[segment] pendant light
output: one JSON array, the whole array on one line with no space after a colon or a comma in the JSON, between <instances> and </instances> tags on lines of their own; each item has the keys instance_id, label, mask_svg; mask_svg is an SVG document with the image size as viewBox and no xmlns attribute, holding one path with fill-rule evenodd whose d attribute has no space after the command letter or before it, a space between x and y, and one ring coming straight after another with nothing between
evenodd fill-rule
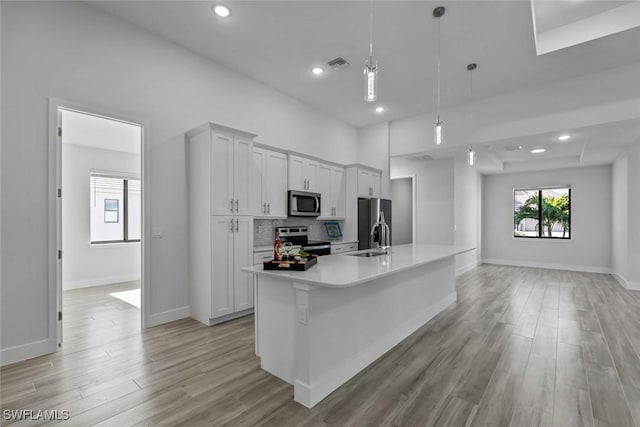
<instances>
[{"instance_id":1,"label":"pendant light","mask_svg":"<svg viewBox=\"0 0 640 427\"><path fill-rule=\"evenodd\" d=\"M445 13L445 7L440 6L433 9L433 16L438 19L438 47L437 70L437 117L434 123L434 139L436 145L441 145L443 140L443 123L440 117L441 84L441 52L440 19Z\"/></svg>"},{"instance_id":2,"label":"pendant light","mask_svg":"<svg viewBox=\"0 0 640 427\"><path fill-rule=\"evenodd\" d=\"M473 96L473 71L477 68L477 64L472 63L467 65L467 69L470 73L470 101ZM470 145L468 153L468 164L473 167L475 163L476 153L472 145ZM473 111L470 113L473 114ZM472 123L472 120L469 121Z\"/></svg>"},{"instance_id":3,"label":"pendant light","mask_svg":"<svg viewBox=\"0 0 640 427\"><path fill-rule=\"evenodd\" d=\"M364 97L366 102L374 102L377 98L377 84L378 70L377 61L374 60L373 55L373 0L370 0L370 55L368 61L365 61L364 69L365 85L365 93Z\"/></svg>"}]
</instances>

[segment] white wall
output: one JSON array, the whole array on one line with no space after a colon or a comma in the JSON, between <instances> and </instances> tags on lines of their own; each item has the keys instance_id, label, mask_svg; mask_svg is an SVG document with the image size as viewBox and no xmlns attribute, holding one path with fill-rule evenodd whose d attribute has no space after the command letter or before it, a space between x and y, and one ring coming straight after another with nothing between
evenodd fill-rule
<instances>
[{"instance_id":1,"label":"white wall","mask_svg":"<svg viewBox=\"0 0 640 427\"><path fill-rule=\"evenodd\" d=\"M48 254L48 98L54 97L99 108L122 116L143 117L149 121L150 155L150 222L146 227L162 227L164 238L151 240L150 255L151 273L149 278L150 324L182 316L188 306L186 185L184 132L209 121L259 134L258 141L282 148L305 152L343 163L357 163L358 136L355 128L252 80L248 79L82 2L3 2L1 27L2 105L12 107L2 109L2 235L1 346L3 351L48 339L48 262L52 254Z\"/></svg>"},{"instance_id":2,"label":"white wall","mask_svg":"<svg viewBox=\"0 0 640 427\"><path fill-rule=\"evenodd\" d=\"M483 177L482 215L482 254L484 262L599 272L609 272L611 268L612 234L611 188L612 182L612 169L610 165L516 174L490 175ZM513 189L518 188L533 188L541 186L564 186L571 185L571 240L518 239L513 237Z\"/></svg>"},{"instance_id":3,"label":"white wall","mask_svg":"<svg viewBox=\"0 0 640 427\"><path fill-rule=\"evenodd\" d=\"M381 198L389 199L391 195L390 190L390 162L389 131L389 122L382 123L362 128L358 130L358 162L382 170L381 193Z\"/></svg>"},{"instance_id":4,"label":"white wall","mask_svg":"<svg viewBox=\"0 0 640 427\"><path fill-rule=\"evenodd\" d=\"M468 248L477 248L472 251L456 256L456 272L459 274L478 265L480 261L481 232L480 228L481 208L481 178L477 171L458 158L416 162L400 158L391 158L391 178L416 174L416 179L417 243L457 245Z\"/></svg>"},{"instance_id":5,"label":"white wall","mask_svg":"<svg viewBox=\"0 0 640 427\"><path fill-rule=\"evenodd\" d=\"M628 170L628 213L627 220L628 226L627 230L628 242L628 262L627 273L628 287L636 290L640 290L640 222L638 212L640 212L640 169L636 166L640 164L640 140L628 148L628 165L632 165Z\"/></svg>"},{"instance_id":6,"label":"white wall","mask_svg":"<svg viewBox=\"0 0 640 427\"><path fill-rule=\"evenodd\" d=\"M416 175L416 230L416 242L427 244L443 244L450 245L454 244L455 206L454 201L455 192L454 179L454 159L416 162L392 157L391 166L391 177Z\"/></svg>"},{"instance_id":7,"label":"white wall","mask_svg":"<svg viewBox=\"0 0 640 427\"><path fill-rule=\"evenodd\" d=\"M90 211L91 195L89 178L91 170L113 171L140 176L140 155L64 143L62 151L62 186L64 193L62 200L63 224L63 289L69 289L108 284L141 279L141 252L140 243L132 243L109 245L90 245Z\"/></svg>"},{"instance_id":8,"label":"white wall","mask_svg":"<svg viewBox=\"0 0 640 427\"><path fill-rule=\"evenodd\" d=\"M625 283L628 275L627 269L628 261L628 156L626 152L617 158L612 167L612 272L621 282Z\"/></svg>"},{"instance_id":9,"label":"white wall","mask_svg":"<svg viewBox=\"0 0 640 427\"><path fill-rule=\"evenodd\" d=\"M459 273L475 267L480 264L480 238L481 216L480 202L481 196L481 176L474 168L469 166L465 161L456 158L455 165L454 187L455 189L454 207L455 213L455 224L454 241L455 245L463 247L472 247L476 248L475 250L456 256L456 271Z\"/></svg>"}]
</instances>

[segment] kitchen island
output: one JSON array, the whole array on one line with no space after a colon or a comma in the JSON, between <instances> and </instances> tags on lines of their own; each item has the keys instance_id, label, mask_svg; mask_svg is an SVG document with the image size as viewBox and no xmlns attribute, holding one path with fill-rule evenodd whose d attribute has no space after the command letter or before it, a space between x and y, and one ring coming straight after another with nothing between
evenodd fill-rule
<instances>
[{"instance_id":1,"label":"kitchen island","mask_svg":"<svg viewBox=\"0 0 640 427\"><path fill-rule=\"evenodd\" d=\"M333 391L431 319L456 300L455 281L455 255L474 249L442 245L407 244L391 247L386 255L366 257L352 256L359 253L319 257L318 264L305 271L264 271L262 264L242 269L256 275L255 290L256 353L261 359L262 369L294 385L294 399L307 407L312 407Z\"/></svg>"}]
</instances>

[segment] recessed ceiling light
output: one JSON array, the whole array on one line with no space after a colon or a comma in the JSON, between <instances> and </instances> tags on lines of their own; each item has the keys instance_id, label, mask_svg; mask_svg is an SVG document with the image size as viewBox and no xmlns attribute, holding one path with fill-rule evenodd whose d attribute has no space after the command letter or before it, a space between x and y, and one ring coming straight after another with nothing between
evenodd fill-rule
<instances>
[{"instance_id":1,"label":"recessed ceiling light","mask_svg":"<svg viewBox=\"0 0 640 427\"><path fill-rule=\"evenodd\" d=\"M564 134L566 135L562 135L558 137L558 140L561 141L566 141L570 139L571 137L572 136L568 135Z\"/></svg>"},{"instance_id":2,"label":"recessed ceiling light","mask_svg":"<svg viewBox=\"0 0 640 427\"><path fill-rule=\"evenodd\" d=\"M531 150L531 153L536 154L542 153L546 151L544 148L537 148L539 149L535 149Z\"/></svg>"},{"instance_id":3,"label":"recessed ceiling light","mask_svg":"<svg viewBox=\"0 0 640 427\"><path fill-rule=\"evenodd\" d=\"M311 70L313 74L318 76L324 73L324 69L320 67L315 67Z\"/></svg>"},{"instance_id":4,"label":"recessed ceiling light","mask_svg":"<svg viewBox=\"0 0 640 427\"><path fill-rule=\"evenodd\" d=\"M213 7L213 10L215 14L221 17L228 17L230 14L230 10L228 7L221 5L217 5Z\"/></svg>"},{"instance_id":5,"label":"recessed ceiling light","mask_svg":"<svg viewBox=\"0 0 640 427\"><path fill-rule=\"evenodd\" d=\"M522 150L523 148L524 147L520 145L519 147L518 145L518 150Z\"/></svg>"},{"instance_id":6,"label":"recessed ceiling light","mask_svg":"<svg viewBox=\"0 0 640 427\"><path fill-rule=\"evenodd\" d=\"M384 107L380 106L376 107L375 111L378 113L381 113L385 111Z\"/></svg>"}]
</instances>

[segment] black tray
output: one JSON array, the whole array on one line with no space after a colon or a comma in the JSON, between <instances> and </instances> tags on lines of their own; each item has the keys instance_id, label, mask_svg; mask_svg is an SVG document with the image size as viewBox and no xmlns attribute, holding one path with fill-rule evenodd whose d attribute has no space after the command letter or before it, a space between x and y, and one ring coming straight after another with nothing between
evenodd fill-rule
<instances>
[{"instance_id":1,"label":"black tray","mask_svg":"<svg viewBox=\"0 0 640 427\"><path fill-rule=\"evenodd\" d=\"M317 256L312 256L308 258L307 257L306 262L292 261L276 261L272 260L263 262L264 270L292 271L304 271L308 269L317 263Z\"/></svg>"}]
</instances>

